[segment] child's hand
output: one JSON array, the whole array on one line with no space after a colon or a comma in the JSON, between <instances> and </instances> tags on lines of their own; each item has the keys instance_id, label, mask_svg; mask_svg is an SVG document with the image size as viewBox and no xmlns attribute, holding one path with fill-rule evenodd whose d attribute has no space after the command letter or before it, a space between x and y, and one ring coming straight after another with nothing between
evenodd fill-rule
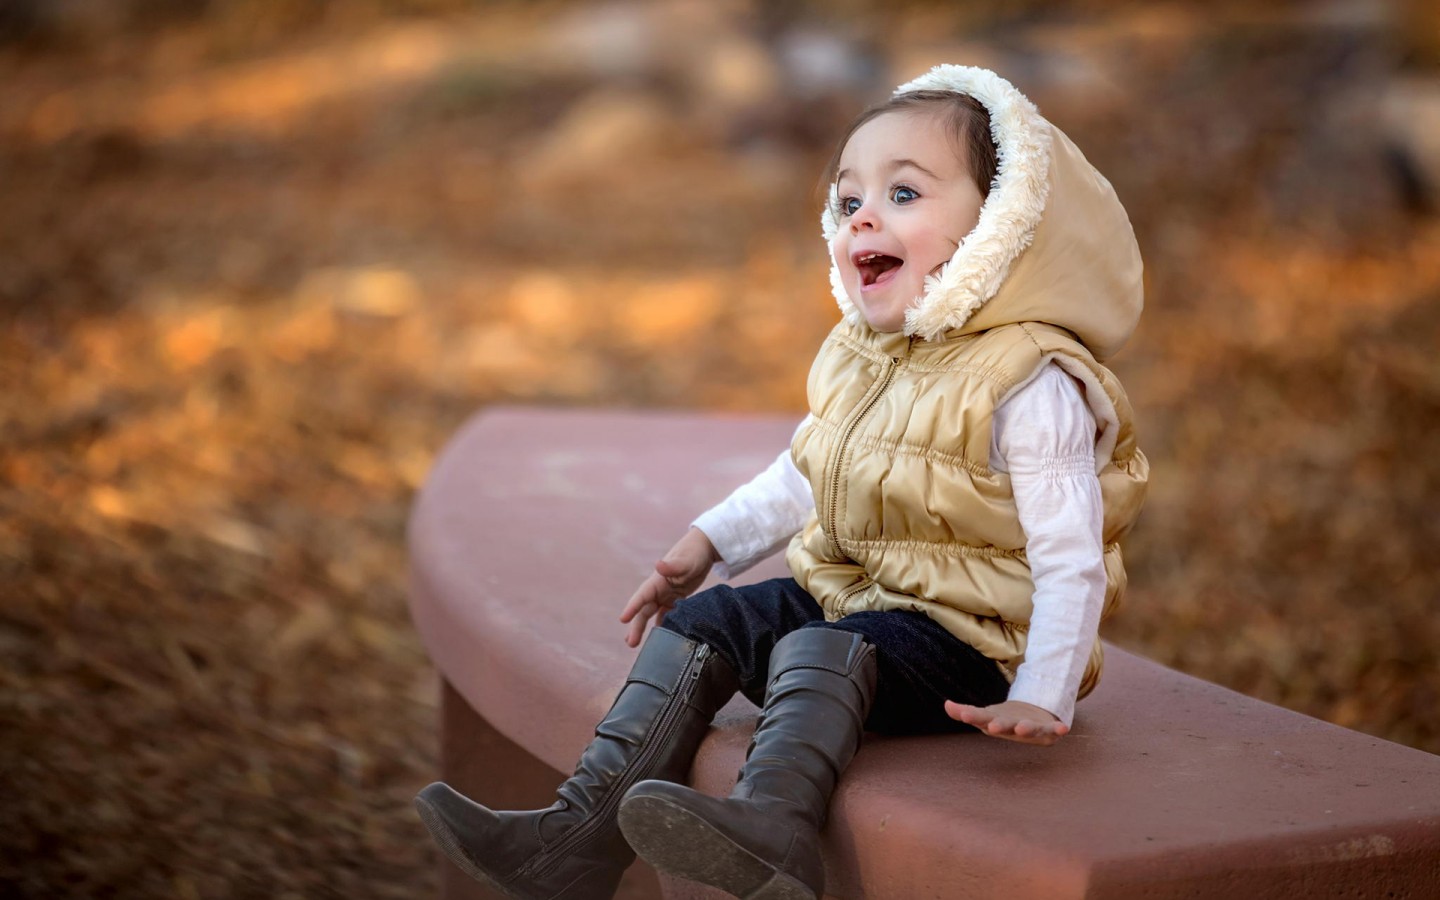
<instances>
[{"instance_id":1,"label":"child's hand","mask_svg":"<svg viewBox=\"0 0 1440 900\"><path fill-rule=\"evenodd\" d=\"M657 625L677 600L689 595L703 583L718 555L707 536L693 525L655 566L655 571L640 586L624 607L619 621L629 624L625 641L631 648L639 645L648 622L653 617Z\"/></svg>"},{"instance_id":2,"label":"child's hand","mask_svg":"<svg viewBox=\"0 0 1440 900\"><path fill-rule=\"evenodd\" d=\"M945 701L945 710L950 717L974 726L987 735L1023 743L1050 746L1071 730L1051 713L1037 706L1020 701L1008 701L984 707L977 707Z\"/></svg>"}]
</instances>

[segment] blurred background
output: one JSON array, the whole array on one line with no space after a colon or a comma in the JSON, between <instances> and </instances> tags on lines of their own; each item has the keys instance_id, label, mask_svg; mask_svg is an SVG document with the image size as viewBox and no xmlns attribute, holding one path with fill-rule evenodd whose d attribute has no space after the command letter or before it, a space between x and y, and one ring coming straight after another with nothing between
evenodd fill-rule
<instances>
[{"instance_id":1,"label":"blurred background","mask_svg":"<svg viewBox=\"0 0 1440 900\"><path fill-rule=\"evenodd\" d=\"M436 680L405 612L405 517L435 453L466 417L491 402L800 412L810 355L836 318L818 224L820 170L840 129L861 107L939 61L991 66L1013 81L1108 174L1131 214L1147 264L1147 315L1114 367L1129 389L1154 471L1150 502L1127 548L1133 590L1105 636L1124 647L1243 692L1393 741L1439 753L1440 540L1440 7L1422 0L1319 2L778 2L490 3L426 0L2 0L0 11L0 891L4 896L416 897L434 894L436 858L409 805L436 770Z\"/></svg>"}]
</instances>

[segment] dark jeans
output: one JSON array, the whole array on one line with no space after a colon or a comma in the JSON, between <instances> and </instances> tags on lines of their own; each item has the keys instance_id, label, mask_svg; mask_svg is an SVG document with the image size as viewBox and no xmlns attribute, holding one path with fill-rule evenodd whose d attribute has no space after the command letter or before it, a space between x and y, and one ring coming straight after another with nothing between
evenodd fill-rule
<instances>
[{"instance_id":1,"label":"dark jeans","mask_svg":"<svg viewBox=\"0 0 1440 900\"><path fill-rule=\"evenodd\" d=\"M995 663L921 613L900 610L855 612L835 622L826 622L819 604L790 577L737 587L720 585L680 601L660 626L713 648L729 661L739 675L742 693L758 706L763 703L771 652L780 638L801 627L830 628L860 634L877 649L877 691L866 725L868 730L894 735L970 731L972 727L946 716L943 700L982 706L1004 701L1010 687Z\"/></svg>"}]
</instances>

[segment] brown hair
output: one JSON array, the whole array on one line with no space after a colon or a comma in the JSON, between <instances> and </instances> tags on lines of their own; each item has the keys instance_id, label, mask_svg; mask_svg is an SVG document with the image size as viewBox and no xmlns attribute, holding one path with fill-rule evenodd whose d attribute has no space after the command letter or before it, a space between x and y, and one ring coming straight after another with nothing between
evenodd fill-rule
<instances>
[{"instance_id":1,"label":"brown hair","mask_svg":"<svg viewBox=\"0 0 1440 900\"><path fill-rule=\"evenodd\" d=\"M873 119L890 112L933 112L946 114L958 155L962 148L971 175L983 198L988 198L998 167L997 150L991 135L989 110L972 96L958 92L939 90L917 90L896 95L863 111L849 126L837 144L826 169L825 183L821 186L828 201L844 149L855 132Z\"/></svg>"}]
</instances>

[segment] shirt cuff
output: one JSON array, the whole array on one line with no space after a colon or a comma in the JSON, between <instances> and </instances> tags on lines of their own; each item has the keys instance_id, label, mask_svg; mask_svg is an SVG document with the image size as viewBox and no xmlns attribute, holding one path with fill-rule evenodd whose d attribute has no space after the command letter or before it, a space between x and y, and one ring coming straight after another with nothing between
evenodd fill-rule
<instances>
[{"instance_id":1,"label":"shirt cuff","mask_svg":"<svg viewBox=\"0 0 1440 900\"><path fill-rule=\"evenodd\" d=\"M1040 674L1026 671L1026 667L1021 665L1006 699L1028 703L1050 712L1068 727L1072 724L1076 699L1074 688L1065 681L1048 678Z\"/></svg>"},{"instance_id":2,"label":"shirt cuff","mask_svg":"<svg viewBox=\"0 0 1440 900\"><path fill-rule=\"evenodd\" d=\"M754 552L745 545L744 537L736 532L734 519L718 507L705 511L690 524L704 533L714 547L720 559L711 570L719 580L726 581L746 570L759 560L754 558Z\"/></svg>"}]
</instances>

